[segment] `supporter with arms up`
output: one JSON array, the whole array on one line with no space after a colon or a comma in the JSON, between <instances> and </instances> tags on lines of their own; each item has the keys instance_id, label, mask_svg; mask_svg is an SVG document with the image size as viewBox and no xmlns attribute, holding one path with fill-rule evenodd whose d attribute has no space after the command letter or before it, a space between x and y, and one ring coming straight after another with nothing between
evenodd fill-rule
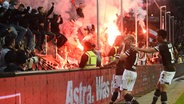
<instances>
[{"instance_id":1,"label":"supporter with arms up","mask_svg":"<svg viewBox=\"0 0 184 104\"><path fill-rule=\"evenodd\" d=\"M76 5L75 0L71 0L72 5L75 7L76 11L77 14L79 18L84 18L83 7L84 9L84 4L83 3L79 3L79 6Z\"/></svg>"},{"instance_id":2,"label":"supporter with arms up","mask_svg":"<svg viewBox=\"0 0 184 104\"><path fill-rule=\"evenodd\" d=\"M47 41L49 42L50 41L53 39L55 34L49 31L49 22L50 22L48 17L50 16L54 9L54 4L52 1L52 5L51 7L47 12L44 7L40 6L37 8L38 12L37 16L38 22L38 31L37 29L38 33L36 35L37 42L36 45L36 49L40 50L38 51L43 51L42 46L44 42L45 36L46 35L49 37Z\"/></svg>"},{"instance_id":3,"label":"supporter with arms up","mask_svg":"<svg viewBox=\"0 0 184 104\"><path fill-rule=\"evenodd\" d=\"M60 30L59 25L63 23L63 19L62 19L61 15L54 14L53 16L54 17L50 19L51 27L51 32L55 34L56 35L57 43L57 47L60 48L61 47L66 43L67 39L64 35L60 33Z\"/></svg>"},{"instance_id":4,"label":"supporter with arms up","mask_svg":"<svg viewBox=\"0 0 184 104\"><path fill-rule=\"evenodd\" d=\"M159 52L160 56L161 54L162 61L164 68L161 73L157 85L153 98L152 104L156 104L158 97L161 96L161 100L162 104L167 104L167 89L169 84L171 84L171 82L174 76L176 71L174 70L176 70L175 65L175 59L174 55L175 51L176 51L171 43L167 41L167 32L164 30L160 30L158 31L157 32L157 37L158 45L152 48L140 48L132 46L132 49L139 51L145 52L148 53Z\"/></svg>"}]
</instances>

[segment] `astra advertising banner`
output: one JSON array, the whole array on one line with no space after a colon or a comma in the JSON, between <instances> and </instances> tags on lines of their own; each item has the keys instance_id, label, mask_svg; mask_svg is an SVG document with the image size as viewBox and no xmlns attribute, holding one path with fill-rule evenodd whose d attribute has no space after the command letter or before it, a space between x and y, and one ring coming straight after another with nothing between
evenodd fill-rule
<instances>
[{"instance_id":1,"label":"astra advertising banner","mask_svg":"<svg viewBox=\"0 0 184 104\"><path fill-rule=\"evenodd\" d=\"M0 104L108 104L112 95L113 91L112 84L113 86L113 80L115 73L115 69L109 69L97 69L87 70L85 69L81 70L69 71L47 71L36 73L28 74L29 72L20 73L16 73L15 77L10 77L0 78L0 84L1 82L0 91ZM137 69L138 73L138 78L134 90L133 94L140 93L147 90L152 90L159 76L161 65L156 66L140 67ZM119 94L118 101L123 100L122 94Z\"/></svg>"}]
</instances>

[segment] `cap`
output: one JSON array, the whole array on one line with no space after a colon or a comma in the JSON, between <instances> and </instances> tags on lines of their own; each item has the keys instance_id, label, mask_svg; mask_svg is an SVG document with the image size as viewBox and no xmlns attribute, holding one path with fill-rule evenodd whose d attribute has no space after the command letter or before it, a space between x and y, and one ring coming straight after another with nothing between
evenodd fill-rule
<instances>
[{"instance_id":1,"label":"cap","mask_svg":"<svg viewBox=\"0 0 184 104\"><path fill-rule=\"evenodd\" d=\"M10 5L8 1L4 1L2 5L2 7L6 8L7 9L8 9Z\"/></svg>"}]
</instances>

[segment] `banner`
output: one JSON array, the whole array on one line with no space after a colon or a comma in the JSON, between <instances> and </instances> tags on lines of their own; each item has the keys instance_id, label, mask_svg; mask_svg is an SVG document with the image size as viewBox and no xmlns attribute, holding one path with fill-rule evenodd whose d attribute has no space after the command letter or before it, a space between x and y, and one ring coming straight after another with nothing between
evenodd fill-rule
<instances>
[{"instance_id":1,"label":"banner","mask_svg":"<svg viewBox=\"0 0 184 104\"><path fill-rule=\"evenodd\" d=\"M113 90L111 85L113 84L112 80L114 77L115 69L100 69L88 70L82 69L84 70L66 71L53 71L55 72L47 71L41 72L28 75L29 72L25 72L14 77L0 78L0 84L1 82L0 91L0 104L108 104L112 95ZM154 66L138 67L137 71L138 73L138 78L135 85L133 93L134 94L142 93L144 91L149 91L153 89L158 79L160 71L161 65L156 65ZM122 95L119 94L118 101L123 99Z\"/></svg>"}]
</instances>

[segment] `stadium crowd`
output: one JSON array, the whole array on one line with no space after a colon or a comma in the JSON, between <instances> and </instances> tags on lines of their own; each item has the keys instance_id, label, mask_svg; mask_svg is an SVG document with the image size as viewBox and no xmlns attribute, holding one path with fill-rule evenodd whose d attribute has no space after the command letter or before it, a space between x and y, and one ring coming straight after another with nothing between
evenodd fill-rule
<instances>
[{"instance_id":1,"label":"stadium crowd","mask_svg":"<svg viewBox=\"0 0 184 104\"><path fill-rule=\"evenodd\" d=\"M50 9L46 10L42 5L36 8L29 7L21 3L17 3L13 1L0 0L0 71L16 71L35 70L39 70L39 65L49 64L45 68L56 69L52 66L57 66L56 70L57 69L68 68L74 68L78 67L83 68L89 60L86 58L91 58L92 53L85 55L82 53L85 51L92 51L97 59L98 60L93 62L99 64L96 66L101 66L105 59L104 57L108 57L113 58L115 53L109 50L112 54L107 53L107 51L102 52L96 51L96 34L95 25L93 24L83 27L77 23L77 20L84 19L85 17L83 10L84 5L81 3L78 5L75 4L75 0L71 0L71 3L74 7L76 9L77 17L64 22L61 15L53 13L55 3L50 3ZM148 59L144 53L140 54L141 59L139 63L140 65L144 65L148 63L152 64L155 63L160 63L159 56L158 54L151 55ZM58 63L60 64L51 63L51 66L46 59L40 57L40 56L47 55L50 54L59 60ZM141 47L145 47L144 41L138 45ZM111 50L117 45L115 42ZM62 29L59 27L62 23ZM83 52L83 48L87 48ZM55 53L53 55L53 49ZM80 62L77 60L81 60Z\"/></svg>"}]
</instances>

